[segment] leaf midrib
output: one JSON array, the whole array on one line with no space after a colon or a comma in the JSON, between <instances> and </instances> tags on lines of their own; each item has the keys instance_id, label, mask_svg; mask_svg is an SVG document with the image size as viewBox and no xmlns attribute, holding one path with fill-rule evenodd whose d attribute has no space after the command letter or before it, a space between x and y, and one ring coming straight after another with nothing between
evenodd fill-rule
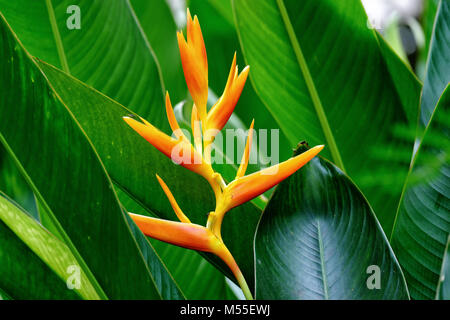
<instances>
[{"instance_id":1,"label":"leaf midrib","mask_svg":"<svg viewBox=\"0 0 450 320\"><path fill-rule=\"evenodd\" d=\"M322 276L324 295L325 300L329 300L328 289L328 282L326 274L325 266L324 249L321 231L320 225L320 221L318 219L317 222L318 242L319 246L320 260Z\"/></svg>"},{"instance_id":2,"label":"leaf midrib","mask_svg":"<svg viewBox=\"0 0 450 320\"><path fill-rule=\"evenodd\" d=\"M276 0L285 28L287 32L296 57L308 89L311 98L318 118L320 123L334 162L339 168L345 172L345 168L333 134L325 113L320 97L318 93L313 79L294 30L285 6L283 0Z\"/></svg>"}]
</instances>

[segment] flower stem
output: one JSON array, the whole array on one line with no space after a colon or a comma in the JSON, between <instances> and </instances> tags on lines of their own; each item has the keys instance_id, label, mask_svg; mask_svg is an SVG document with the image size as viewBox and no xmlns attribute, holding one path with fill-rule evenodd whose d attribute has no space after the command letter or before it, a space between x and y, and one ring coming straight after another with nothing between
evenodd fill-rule
<instances>
[{"instance_id":1,"label":"flower stem","mask_svg":"<svg viewBox=\"0 0 450 320\"><path fill-rule=\"evenodd\" d=\"M220 245L215 253L217 255L226 263L232 272L236 279L243 292L246 299L249 300L253 300L253 297L245 279L236 262L234 258L227 248L221 241L221 245Z\"/></svg>"},{"instance_id":2,"label":"flower stem","mask_svg":"<svg viewBox=\"0 0 450 320\"><path fill-rule=\"evenodd\" d=\"M240 277L236 277L237 280L243 292L246 299L249 300L253 300L253 297L249 288L244 277L241 272Z\"/></svg>"}]
</instances>

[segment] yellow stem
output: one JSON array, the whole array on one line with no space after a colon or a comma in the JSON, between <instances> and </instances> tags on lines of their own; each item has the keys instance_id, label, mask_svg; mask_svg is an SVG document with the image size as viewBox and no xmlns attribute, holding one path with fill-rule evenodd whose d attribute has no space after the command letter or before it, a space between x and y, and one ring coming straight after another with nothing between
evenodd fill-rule
<instances>
[{"instance_id":1,"label":"yellow stem","mask_svg":"<svg viewBox=\"0 0 450 320\"><path fill-rule=\"evenodd\" d=\"M234 258L225 245L222 241L220 245L215 253L217 255L225 262L232 272L236 279L243 292L246 299L249 300L253 300L253 297L244 277Z\"/></svg>"}]
</instances>

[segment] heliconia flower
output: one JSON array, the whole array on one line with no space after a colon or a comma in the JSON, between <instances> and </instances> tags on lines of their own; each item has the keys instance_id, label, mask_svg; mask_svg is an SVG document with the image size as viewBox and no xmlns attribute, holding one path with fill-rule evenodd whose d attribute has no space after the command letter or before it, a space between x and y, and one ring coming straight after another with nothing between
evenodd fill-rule
<instances>
[{"instance_id":1,"label":"heliconia flower","mask_svg":"<svg viewBox=\"0 0 450 320\"><path fill-rule=\"evenodd\" d=\"M208 66L206 50L199 22L196 15L193 20L188 9L187 10L187 42L185 39L182 32L177 32L177 36L181 59L186 82L190 93L198 109L200 119L204 122L206 119L206 107L208 95Z\"/></svg>"},{"instance_id":2,"label":"heliconia flower","mask_svg":"<svg viewBox=\"0 0 450 320\"><path fill-rule=\"evenodd\" d=\"M273 166L243 177L240 177L230 183L224 191L224 197L228 198L226 209L227 211L245 202L249 201L263 193L279 183L294 173L318 154L323 148L323 144L312 148L303 153L278 164Z\"/></svg>"},{"instance_id":3,"label":"heliconia flower","mask_svg":"<svg viewBox=\"0 0 450 320\"><path fill-rule=\"evenodd\" d=\"M248 76L249 70L249 66L246 66L238 76L238 69L236 65L236 53L235 53L224 92L220 98L207 114L207 129L216 129L220 131L228 121L239 99Z\"/></svg>"},{"instance_id":4,"label":"heliconia flower","mask_svg":"<svg viewBox=\"0 0 450 320\"><path fill-rule=\"evenodd\" d=\"M129 125L139 134L157 149L175 162L190 170L203 176L208 179L214 174L212 168L203 161L201 156L188 141L182 138L180 139L175 139L167 135L152 125L144 119L140 118L142 122L138 121L129 117L123 117L124 121Z\"/></svg>"},{"instance_id":5,"label":"heliconia flower","mask_svg":"<svg viewBox=\"0 0 450 320\"><path fill-rule=\"evenodd\" d=\"M252 174L245 176L249 161L253 137L254 119L251 123L242 159L234 180L227 185L222 176L213 170L211 163L211 156L214 138L225 125L233 112L248 77L249 66L245 67L239 75L235 52L225 88L221 97L207 114L206 107L208 92L208 66L206 52L200 25L195 15L193 20L187 9L187 42L181 32L177 33L179 47L186 83L194 101L191 117L191 127L194 139L193 145L183 133L176 119L168 92L166 94L165 104L168 121L176 138L167 135L142 118L138 121L130 117L124 117L125 121L139 134L174 162L202 176L209 182L216 199L216 206L214 211L209 212L206 227L191 223L188 217L184 214L167 185L157 174L156 176L174 211L180 222L171 221L138 215L130 213L132 219L144 234L156 239L189 249L213 253L222 259L233 273L247 298L251 299L252 295L236 262L221 238L221 226L225 213L231 209L255 198L291 175L313 158L323 149L323 145L314 147L301 154L281 163Z\"/></svg>"}]
</instances>

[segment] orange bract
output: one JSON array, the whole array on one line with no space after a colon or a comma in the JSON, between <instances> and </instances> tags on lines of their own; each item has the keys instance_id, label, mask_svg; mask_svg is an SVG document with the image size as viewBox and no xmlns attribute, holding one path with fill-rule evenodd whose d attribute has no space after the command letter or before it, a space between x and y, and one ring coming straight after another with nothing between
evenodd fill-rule
<instances>
[{"instance_id":1,"label":"orange bract","mask_svg":"<svg viewBox=\"0 0 450 320\"><path fill-rule=\"evenodd\" d=\"M208 113L207 120L207 128L221 130L225 125L229 119L239 99L248 76L249 70L249 66L245 67L242 72L238 76L238 68L236 65L236 53L235 53L226 86L222 95L220 98Z\"/></svg>"},{"instance_id":2,"label":"orange bract","mask_svg":"<svg viewBox=\"0 0 450 320\"><path fill-rule=\"evenodd\" d=\"M225 193L229 193L230 197L228 210L252 199L258 196L279 183L294 173L313 158L325 147L322 144L321 146L317 146L299 155L281 163L244 177L239 177L227 186Z\"/></svg>"},{"instance_id":3,"label":"orange bract","mask_svg":"<svg viewBox=\"0 0 450 320\"><path fill-rule=\"evenodd\" d=\"M188 9L187 12L187 42L185 39L181 31L177 33L178 42L183 69L187 85L194 101L197 106L201 120L206 119L206 107L208 95L208 66L206 50L199 22L196 15L193 20Z\"/></svg>"}]
</instances>

